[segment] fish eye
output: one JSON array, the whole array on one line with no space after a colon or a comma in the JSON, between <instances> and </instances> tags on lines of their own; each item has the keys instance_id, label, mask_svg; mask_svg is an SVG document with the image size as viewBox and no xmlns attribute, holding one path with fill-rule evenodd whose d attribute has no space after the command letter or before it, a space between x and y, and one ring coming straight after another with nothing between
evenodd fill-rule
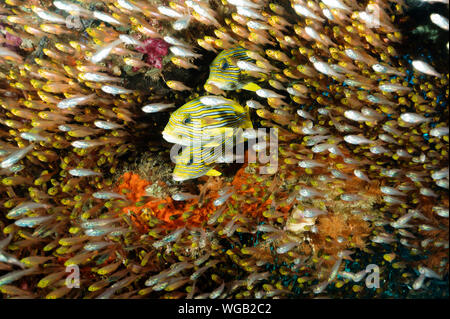
<instances>
[{"instance_id":1,"label":"fish eye","mask_svg":"<svg viewBox=\"0 0 450 319\"><path fill-rule=\"evenodd\" d=\"M229 65L227 61L224 61L221 66L222 71L223 70L227 69Z\"/></svg>"},{"instance_id":2,"label":"fish eye","mask_svg":"<svg viewBox=\"0 0 450 319\"><path fill-rule=\"evenodd\" d=\"M189 117L185 118L183 122L184 124L188 124L191 123L191 119L192 118Z\"/></svg>"},{"instance_id":3,"label":"fish eye","mask_svg":"<svg viewBox=\"0 0 450 319\"><path fill-rule=\"evenodd\" d=\"M189 160L188 165L192 165L193 164L193 160L192 156Z\"/></svg>"}]
</instances>

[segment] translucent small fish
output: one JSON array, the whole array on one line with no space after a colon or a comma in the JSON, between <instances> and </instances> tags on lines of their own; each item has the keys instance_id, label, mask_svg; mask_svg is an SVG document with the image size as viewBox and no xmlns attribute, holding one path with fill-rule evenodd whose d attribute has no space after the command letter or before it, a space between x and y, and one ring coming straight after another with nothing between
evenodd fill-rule
<instances>
[{"instance_id":1,"label":"translucent small fish","mask_svg":"<svg viewBox=\"0 0 450 319\"><path fill-rule=\"evenodd\" d=\"M92 63L98 63L105 59L115 47L119 45L122 41L123 40L119 39L108 44L101 48L92 55L90 59Z\"/></svg>"},{"instance_id":2,"label":"translucent small fish","mask_svg":"<svg viewBox=\"0 0 450 319\"><path fill-rule=\"evenodd\" d=\"M120 221L122 219L119 217L117 218L103 218L87 220L82 223L81 222L81 227L82 227L86 229L91 229L93 228L106 226L112 223Z\"/></svg>"},{"instance_id":3,"label":"translucent small fish","mask_svg":"<svg viewBox=\"0 0 450 319\"><path fill-rule=\"evenodd\" d=\"M190 58L198 58L202 56L201 54L197 54L191 51L185 47L179 46L172 46L169 48L172 53L176 56Z\"/></svg>"},{"instance_id":4,"label":"translucent small fish","mask_svg":"<svg viewBox=\"0 0 450 319\"><path fill-rule=\"evenodd\" d=\"M214 199L213 205L215 206L219 206L223 205L226 201L233 193L234 192L230 192L230 193L225 194L215 200Z\"/></svg>"},{"instance_id":5,"label":"translucent small fish","mask_svg":"<svg viewBox=\"0 0 450 319\"><path fill-rule=\"evenodd\" d=\"M303 110L299 109L298 108L297 113L298 115L306 119L313 120L314 120L314 119L311 114Z\"/></svg>"},{"instance_id":6,"label":"translucent small fish","mask_svg":"<svg viewBox=\"0 0 450 319\"><path fill-rule=\"evenodd\" d=\"M330 170L331 174L336 178L344 180L348 180L349 178L349 176L338 170L334 169Z\"/></svg>"},{"instance_id":7,"label":"translucent small fish","mask_svg":"<svg viewBox=\"0 0 450 319\"><path fill-rule=\"evenodd\" d=\"M296 210L294 213L294 216L297 217L297 216L303 218L312 218L327 214L327 211L322 210L312 207L306 207L300 210Z\"/></svg>"},{"instance_id":8,"label":"translucent small fish","mask_svg":"<svg viewBox=\"0 0 450 319\"><path fill-rule=\"evenodd\" d=\"M145 283L146 286L152 286L156 284L160 281L167 277L167 271L166 271L155 275L147 279L147 281Z\"/></svg>"},{"instance_id":9,"label":"translucent small fish","mask_svg":"<svg viewBox=\"0 0 450 319\"><path fill-rule=\"evenodd\" d=\"M268 89L260 89L256 91L256 93L257 95L263 98L282 98L285 96L276 93L276 92L273 91Z\"/></svg>"},{"instance_id":10,"label":"translucent small fish","mask_svg":"<svg viewBox=\"0 0 450 319\"><path fill-rule=\"evenodd\" d=\"M157 248L162 246L163 245L177 240L185 230L184 226L183 228L178 229L173 231L173 232L161 239L161 240L154 243L153 244L154 247Z\"/></svg>"},{"instance_id":11,"label":"translucent small fish","mask_svg":"<svg viewBox=\"0 0 450 319\"><path fill-rule=\"evenodd\" d=\"M260 21L250 20L247 23L248 28L254 29L257 30L266 30L271 28L271 26L265 23Z\"/></svg>"},{"instance_id":12,"label":"translucent small fish","mask_svg":"<svg viewBox=\"0 0 450 319\"><path fill-rule=\"evenodd\" d=\"M173 195L172 194L172 199L176 201L186 201L199 198L198 197L198 195L194 195L189 193L177 193Z\"/></svg>"},{"instance_id":13,"label":"translucent small fish","mask_svg":"<svg viewBox=\"0 0 450 319\"><path fill-rule=\"evenodd\" d=\"M30 211L41 208L47 208L51 207L47 204L32 202L25 202L15 207L14 209L10 210L6 216L8 218L15 218L20 216Z\"/></svg>"},{"instance_id":14,"label":"translucent small fish","mask_svg":"<svg viewBox=\"0 0 450 319\"><path fill-rule=\"evenodd\" d=\"M284 244L283 244L279 246L276 250L277 253L279 254L283 254L288 252L293 248L301 244L298 242L289 242Z\"/></svg>"},{"instance_id":15,"label":"translucent small fish","mask_svg":"<svg viewBox=\"0 0 450 319\"><path fill-rule=\"evenodd\" d=\"M379 136L380 140L381 140L387 143L398 144L398 143L394 138L389 135L385 134L380 134Z\"/></svg>"},{"instance_id":16,"label":"translucent small fish","mask_svg":"<svg viewBox=\"0 0 450 319\"><path fill-rule=\"evenodd\" d=\"M92 95L78 96L74 97L62 100L63 101L58 102L57 107L61 109L65 109L77 106L82 105L91 101L96 97L96 94L90 94Z\"/></svg>"},{"instance_id":17,"label":"translucent small fish","mask_svg":"<svg viewBox=\"0 0 450 319\"><path fill-rule=\"evenodd\" d=\"M50 138L42 136L36 133L28 132L24 132L19 135L22 137L22 138L31 142L48 142Z\"/></svg>"},{"instance_id":18,"label":"translucent small fish","mask_svg":"<svg viewBox=\"0 0 450 319\"><path fill-rule=\"evenodd\" d=\"M374 154L378 155L379 154L390 154L390 151L382 146L372 146L374 147L370 147L369 151Z\"/></svg>"},{"instance_id":19,"label":"translucent small fish","mask_svg":"<svg viewBox=\"0 0 450 319\"><path fill-rule=\"evenodd\" d=\"M438 186L442 188L449 189L449 179L441 179L435 182L437 186Z\"/></svg>"},{"instance_id":20,"label":"translucent small fish","mask_svg":"<svg viewBox=\"0 0 450 319\"><path fill-rule=\"evenodd\" d=\"M94 170L86 169L79 168L77 169L70 169L69 172L71 175L79 177L94 176L102 176L102 174L98 172L92 171Z\"/></svg>"},{"instance_id":21,"label":"translucent small fish","mask_svg":"<svg viewBox=\"0 0 450 319\"><path fill-rule=\"evenodd\" d=\"M159 112L175 107L175 104L173 103L152 103L154 104L149 104L142 107L142 111L146 113L152 113Z\"/></svg>"},{"instance_id":22,"label":"translucent small fish","mask_svg":"<svg viewBox=\"0 0 450 319\"><path fill-rule=\"evenodd\" d=\"M335 77L342 80L344 77L343 75L338 73L328 64L322 61L314 61L313 64L314 68L321 73L326 75L329 76Z\"/></svg>"},{"instance_id":23,"label":"translucent small fish","mask_svg":"<svg viewBox=\"0 0 450 319\"><path fill-rule=\"evenodd\" d=\"M104 12L99 11L95 10L94 12L93 10L93 17L104 22L115 25L122 25L124 24L110 15Z\"/></svg>"},{"instance_id":24,"label":"translucent small fish","mask_svg":"<svg viewBox=\"0 0 450 319\"><path fill-rule=\"evenodd\" d=\"M366 181L366 182L370 182L370 180L364 172L358 169L355 169L354 171L354 175L360 179Z\"/></svg>"},{"instance_id":25,"label":"translucent small fish","mask_svg":"<svg viewBox=\"0 0 450 319\"><path fill-rule=\"evenodd\" d=\"M121 7L127 10L134 11L141 11L141 9L132 3L127 0L117 0L117 4Z\"/></svg>"},{"instance_id":26,"label":"translucent small fish","mask_svg":"<svg viewBox=\"0 0 450 319\"><path fill-rule=\"evenodd\" d=\"M448 31L449 29L449 20L443 16L436 13L434 13L430 15L430 20L435 24L441 28Z\"/></svg>"},{"instance_id":27,"label":"translucent small fish","mask_svg":"<svg viewBox=\"0 0 450 319\"><path fill-rule=\"evenodd\" d=\"M188 28L189 24L190 24L191 16L189 15L177 19L174 23L173 21L172 26L174 30L180 31L185 29Z\"/></svg>"},{"instance_id":28,"label":"translucent small fish","mask_svg":"<svg viewBox=\"0 0 450 319\"><path fill-rule=\"evenodd\" d=\"M37 271L37 269L38 268L34 267L32 268L31 268L23 270L18 270L10 272L0 277L0 286L2 286L8 284L17 280L25 276L33 273Z\"/></svg>"},{"instance_id":29,"label":"translucent small fish","mask_svg":"<svg viewBox=\"0 0 450 319\"><path fill-rule=\"evenodd\" d=\"M15 225L19 226L20 227L27 227L32 228L56 217L54 216L41 216L37 217L28 217L20 219L15 221Z\"/></svg>"},{"instance_id":30,"label":"translucent small fish","mask_svg":"<svg viewBox=\"0 0 450 319\"><path fill-rule=\"evenodd\" d=\"M420 274L418 278L413 282L412 286L414 290L418 290L421 289L423 284L426 277L425 274Z\"/></svg>"},{"instance_id":31,"label":"translucent small fish","mask_svg":"<svg viewBox=\"0 0 450 319\"><path fill-rule=\"evenodd\" d=\"M123 41L125 44L139 46L139 47L143 47L144 45L144 43L140 41L137 40L131 36L126 34L121 34L120 36L119 34L119 39Z\"/></svg>"},{"instance_id":32,"label":"translucent small fish","mask_svg":"<svg viewBox=\"0 0 450 319\"><path fill-rule=\"evenodd\" d=\"M75 141L71 142L71 145L75 148L85 149L87 148L94 147L106 144L106 142L95 141L91 140L78 140L80 141Z\"/></svg>"},{"instance_id":33,"label":"translucent small fish","mask_svg":"<svg viewBox=\"0 0 450 319\"><path fill-rule=\"evenodd\" d=\"M25 265L15 257L15 256L5 252L0 249L0 262L18 266L22 268L22 269L25 268Z\"/></svg>"},{"instance_id":34,"label":"translucent small fish","mask_svg":"<svg viewBox=\"0 0 450 319\"><path fill-rule=\"evenodd\" d=\"M44 20L55 23L65 24L66 22L66 20L62 16L52 12L47 11L39 7L33 5L31 8L36 14L38 17Z\"/></svg>"},{"instance_id":35,"label":"translucent small fish","mask_svg":"<svg viewBox=\"0 0 450 319\"><path fill-rule=\"evenodd\" d=\"M404 122L412 124L417 124L429 122L432 120L429 118L427 118L419 114L415 113L402 113L400 116L400 117Z\"/></svg>"},{"instance_id":36,"label":"translucent small fish","mask_svg":"<svg viewBox=\"0 0 450 319\"><path fill-rule=\"evenodd\" d=\"M374 119L363 115L363 114L357 111L353 110L348 110L344 112L344 116L349 119L359 122L370 122L374 120Z\"/></svg>"},{"instance_id":37,"label":"translucent small fish","mask_svg":"<svg viewBox=\"0 0 450 319\"><path fill-rule=\"evenodd\" d=\"M174 90L179 91L187 91L192 90L192 88L187 86L181 82L179 81L171 80L166 82L167 86Z\"/></svg>"},{"instance_id":38,"label":"translucent small fish","mask_svg":"<svg viewBox=\"0 0 450 319\"><path fill-rule=\"evenodd\" d=\"M182 271L186 269L188 269L193 267L195 266L191 263L184 261L183 262L175 263L170 266L170 269L167 274L169 276L173 276Z\"/></svg>"},{"instance_id":39,"label":"translucent small fish","mask_svg":"<svg viewBox=\"0 0 450 319\"><path fill-rule=\"evenodd\" d=\"M221 285L212 292L211 293L209 296L210 299L215 299L219 297L222 293L225 287L225 283L224 281Z\"/></svg>"},{"instance_id":40,"label":"translucent small fish","mask_svg":"<svg viewBox=\"0 0 450 319\"><path fill-rule=\"evenodd\" d=\"M303 160L298 163L298 164L299 167L306 168L323 167L326 167L326 164L318 162L314 160Z\"/></svg>"},{"instance_id":41,"label":"translucent small fish","mask_svg":"<svg viewBox=\"0 0 450 319\"><path fill-rule=\"evenodd\" d=\"M264 106L258 102L254 100L248 100L246 103L247 106L254 109L264 109Z\"/></svg>"},{"instance_id":42,"label":"translucent small fish","mask_svg":"<svg viewBox=\"0 0 450 319\"><path fill-rule=\"evenodd\" d=\"M305 6L306 5L300 4L294 4L293 7L294 11L299 15L307 18L311 18L319 21L320 22L324 22L325 20L314 13Z\"/></svg>"},{"instance_id":43,"label":"translucent small fish","mask_svg":"<svg viewBox=\"0 0 450 319\"><path fill-rule=\"evenodd\" d=\"M449 127L437 127L439 128L434 128L431 130L430 131L430 135L434 137L439 137L439 138L444 136L448 136L449 134Z\"/></svg>"},{"instance_id":44,"label":"translucent small fish","mask_svg":"<svg viewBox=\"0 0 450 319\"><path fill-rule=\"evenodd\" d=\"M248 7L237 6L237 12L238 14L248 18L255 19L264 20L264 17L258 12Z\"/></svg>"},{"instance_id":45,"label":"translucent small fish","mask_svg":"<svg viewBox=\"0 0 450 319\"><path fill-rule=\"evenodd\" d=\"M236 64L241 70L248 71L259 72L264 73L267 71L264 69L259 67L255 64L251 62L242 60L240 60L236 62Z\"/></svg>"},{"instance_id":46,"label":"translucent small fish","mask_svg":"<svg viewBox=\"0 0 450 319\"><path fill-rule=\"evenodd\" d=\"M13 51L5 47L0 47L0 57L10 58L19 62L22 62L23 60L22 56L21 56Z\"/></svg>"},{"instance_id":47,"label":"translucent small fish","mask_svg":"<svg viewBox=\"0 0 450 319\"><path fill-rule=\"evenodd\" d=\"M254 8L256 9L261 8L262 5L251 1L249 0L228 0L227 2L235 6L239 6L244 7Z\"/></svg>"},{"instance_id":48,"label":"translucent small fish","mask_svg":"<svg viewBox=\"0 0 450 319\"><path fill-rule=\"evenodd\" d=\"M331 9L340 9L346 11L353 11L349 7L339 0L321 0L322 4L323 3Z\"/></svg>"},{"instance_id":49,"label":"translucent small fish","mask_svg":"<svg viewBox=\"0 0 450 319\"><path fill-rule=\"evenodd\" d=\"M388 195L401 196L405 196L407 195L400 191L399 192L396 188L385 186L381 186L383 187L380 187L381 192Z\"/></svg>"},{"instance_id":50,"label":"translucent small fish","mask_svg":"<svg viewBox=\"0 0 450 319\"><path fill-rule=\"evenodd\" d=\"M428 188L422 187L419 191L421 195L429 197L439 197L439 195L435 193L432 189Z\"/></svg>"},{"instance_id":51,"label":"translucent small fish","mask_svg":"<svg viewBox=\"0 0 450 319\"><path fill-rule=\"evenodd\" d=\"M388 203L394 205L398 205L405 204L405 201L396 197L388 195L387 196L383 196L383 200Z\"/></svg>"},{"instance_id":52,"label":"translucent small fish","mask_svg":"<svg viewBox=\"0 0 450 319\"><path fill-rule=\"evenodd\" d=\"M94 121L94 125L99 128L107 130L113 130L117 129L122 128L122 125L113 122L107 121L95 120L97 121Z\"/></svg>"},{"instance_id":53,"label":"translucent small fish","mask_svg":"<svg viewBox=\"0 0 450 319\"><path fill-rule=\"evenodd\" d=\"M78 15L80 14L91 15L90 11L74 3L67 1L60 0L56 0L52 2L54 6L59 9L67 12L72 15Z\"/></svg>"},{"instance_id":54,"label":"translucent small fish","mask_svg":"<svg viewBox=\"0 0 450 319\"><path fill-rule=\"evenodd\" d=\"M121 87L112 85L104 85L100 88L103 92L115 95L120 94L129 94L134 92L135 91L131 90Z\"/></svg>"},{"instance_id":55,"label":"translucent small fish","mask_svg":"<svg viewBox=\"0 0 450 319\"><path fill-rule=\"evenodd\" d=\"M355 194L343 194L339 197L344 201L352 202L355 201L359 201L363 199L363 197L359 195Z\"/></svg>"},{"instance_id":56,"label":"translucent small fish","mask_svg":"<svg viewBox=\"0 0 450 319\"><path fill-rule=\"evenodd\" d=\"M31 144L26 147L25 147L13 152L5 158L3 160L0 164L1 169L2 168L8 168L15 164L28 154L34 147L34 146L35 145Z\"/></svg>"},{"instance_id":57,"label":"translucent small fish","mask_svg":"<svg viewBox=\"0 0 450 319\"><path fill-rule=\"evenodd\" d=\"M324 193L317 190L313 188L303 187L302 188L299 192L300 195L307 198L310 197L324 197L325 194Z\"/></svg>"},{"instance_id":58,"label":"translucent small fish","mask_svg":"<svg viewBox=\"0 0 450 319\"><path fill-rule=\"evenodd\" d=\"M86 73L81 73L78 75L82 80L94 82L119 82L123 79L117 77L109 76L108 74L97 72L88 72Z\"/></svg>"},{"instance_id":59,"label":"translucent small fish","mask_svg":"<svg viewBox=\"0 0 450 319\"><path fill-rule=\"evenodd\" d=\"M396 84L381 84L383 85L379 85L379 89L382 91L390 93L399 92L408 92L412 90L411 88L402 85Z\"/></svg>"},{"instance_id":60,"label":"translucent small fish","mask_svg":"<svg viewBox=\"0 0 450 319\"><path fill-rule=\"evenodd\" d=\"M368 139L363 136L359 135L346 135L345 137L344 135L344 139L347 143L356 145L369 144L374 143L374 141Z\"/></svg>"},{"instance_id":61,"label":"translucent small fish","mask_svg":"<svg viewBox=\"0 0 450 319\"><path fill-rule=\"evenodd\" d=\"M90 242L83 246L83 250L84 249L88 251L98 251L113 244L114 243L108 242Z\"/></svg>"},{"instance_id":62,"label":"translucent small fish","mask_svg":"<svg viewBox=\"0 0 450 319\"><path fill-rule=\"evenodd\" d=\"M372 65L372 69L376 72L378 73L391 74L402 76L406 76L405 75L404 73L397 70L395 68L385 64L377 63Z\"/></svg>"},{"instance_id":63,"label":"translucent small fish","mask_svg":"<svg viewBox=\"0 0 450 319\"><path fill-rule=\"evenodd\" d=\"M95 192L91 195L95 198L100 199L110 200L108 199L118 199L116 198L124 199L126 200L127 198L123 195L114 192L106 191L98 191L100 192Z\"/></svg>"},{"instance_id":64,"label":"translucent small fish","mask_svg":"<svg viewBox=\"0 0 450 319\"><path fill-rule=\"evenodd\" d=\"M431 66L427 63L419 60L415 60L411 62L414 69L422 73L429 75L438 77L442 77L443 76L439 73Z\"/></svg>"},{"instance_id":65,"label":"translucent small fish","mask_svg":"<svg viewBox=\"0 0 450 319\"><path fill-rule=\"evenodd\" d=\"M183 15L175 10L169 7L165 6L160 6L157 8L160 13L164 15L169 17L178 19L183 17Z\"/></svg>"},{"instance_id":66,"label":"translucent small fish","mask_svg":"<svg viewBox=\"0 0 450 319\"><path fill-rule=\"evenodd\" d=\"M211 106L223 105L224 104L230 103L231 100L220 96L207 95L209 96L204 96L199 98L200 102L201 102L206 105Z\"/></svg>"}]
</instances>

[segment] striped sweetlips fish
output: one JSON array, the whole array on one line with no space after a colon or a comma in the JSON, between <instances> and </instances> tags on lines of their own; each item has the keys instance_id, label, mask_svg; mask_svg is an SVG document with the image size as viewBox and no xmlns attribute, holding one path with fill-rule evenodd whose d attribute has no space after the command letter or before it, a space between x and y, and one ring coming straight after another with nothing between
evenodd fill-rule
<instances>
[{"instance_id":1,"label":"striped sweetlips fish","mask_svg":"<svg viewBox=\"0 0 450 319\"><path fill-rule=\"evenodd\" d=\"M185 104L172 113L167 124L162 133L164 139L169 142L188 146L194 143L199 144L204 147L211 147L224 144L221 139L228 139L234 137L239 129L253 128L248 109L248 106L244 107L232 100L223 98L223 104L215 105L206 105L200 101L204 97L199 97ZM243 141L242 136L235 142L239 143Z\"/></svg>"},{"instance_id":2,"label":"striped sweetlips fish","mask_svg":"<svg viewBox=\"0 0 450 319\"><path fill-rule=\"evenodd\" d=\"M258 85L252 82L252 78L248 76L247 72L240 69L237 64L239 60L243 61L256 62L247 55L248 50L240 46L225 50L218 54L211 64L210 69L210 74L205 84L212 84L222 90L230 90L243 89L253 91L260 89Z\"/></svg>"}]
</instances>

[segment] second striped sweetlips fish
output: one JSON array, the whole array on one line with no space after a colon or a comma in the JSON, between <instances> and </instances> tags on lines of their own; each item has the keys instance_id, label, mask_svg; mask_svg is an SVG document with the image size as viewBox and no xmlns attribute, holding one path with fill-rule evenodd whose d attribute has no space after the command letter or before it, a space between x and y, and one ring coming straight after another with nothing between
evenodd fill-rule
<instances>
[{"instance_id":1,"label":"second striped sweetlips fish","mask_svg":"<svg viewBox=\"0 0 450 319\"><path fill-rule=\"evenodd\" d=\"M205 104L201 100L209 102L212 98L214 102L214 96L202 96L191 101L185 104L172 113L167 124L162 133L164 139L169 142L181 145L191 145L200 141L203 147L211 147L220 145L224 142L216 139L221 138L227 139L234 137L239 129L253 128L248 109L233 100L220 97L220 104L214 103ZM237 143L243 142L242 134L236 142Z\"/></svg>"},{"instance_id":2,"label":"second striped sweetlips fish","mask_svg":"<svg viewBox=\"0 0 450 319\"><path fill-rule=\"evenodd\" d=\"M249 57L245 48L239 46L225 50L218 54L211 64L210 69L210 73L205 86L209 84L215 85L217 87L222 90L232 90L243 89L251 91L255 91L261 88L249 77L249 73L238 66L238 61L251 62L256 62Z\"/></svg>"}]
</instances>

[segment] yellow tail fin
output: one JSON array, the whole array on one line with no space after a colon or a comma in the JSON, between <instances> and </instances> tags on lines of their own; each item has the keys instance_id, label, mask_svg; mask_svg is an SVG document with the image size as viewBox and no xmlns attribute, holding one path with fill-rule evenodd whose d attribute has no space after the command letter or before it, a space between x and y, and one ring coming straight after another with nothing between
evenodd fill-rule
<instances>
[{"instance_id":1,"label":"yellow tail fin","mask_svg":"<svg viewBox=\"0 0 450 319\"><path fill-rule=\"evenodd\" d=\"M208 176L220 176L221 174L222 173L214 169L210 169L206 174Z\"/></svg>"}]
</instances>

